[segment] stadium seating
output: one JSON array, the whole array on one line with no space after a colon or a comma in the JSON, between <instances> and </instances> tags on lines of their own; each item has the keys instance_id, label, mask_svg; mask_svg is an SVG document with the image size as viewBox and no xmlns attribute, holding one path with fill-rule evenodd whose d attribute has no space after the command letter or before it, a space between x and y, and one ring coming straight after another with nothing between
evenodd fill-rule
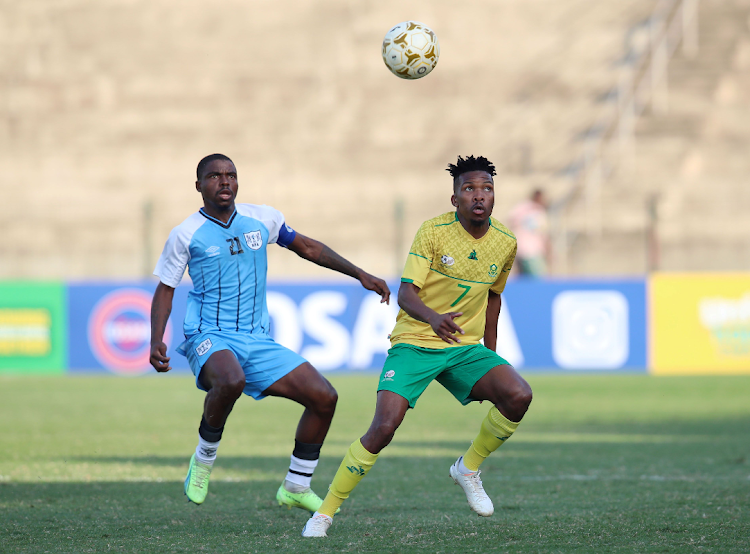
<instances>
[{"instance_id":1,"label":"stadium seating","mask_svg":"<svg viewBox=\"0 0 750 554\"><path fill-rule=\"evenodd\" d=\"M626 273L658 269L672 271L747 270L750 265L750 220L746 215L750 207L750 191L744 182L750 165L745 151L749 137L748 94L750 59L750 1L730 0L721 3L699 2L699 50L694 58L686 57L678 50L668 69L668 111L661 113L647 108L637 125L635 155L632 165L614 173L612 180L602 187L602 234L587 234L586 210L582 201L568 209L571 233L577 239L571 249L568 268L572 273ZM649 264L649 202L655 200L658 243L655 259Z\"/></svg>"},{"instance_id":2,"label":"stadium seating","mask_svg":"<svg viewBox=\"0 0 750 554\"><path fill-rule=\"evenodd\" d=\"M374 3L353 0L224 2L221 7L201 1L135 0L124 2L26 0L5 5L0 22L0 183L1 278L129 278L149 275L169 230L201 204L193 186L196 163L204 154L220 151L235 159L241 184L239 201L271 204L282 211L293 228L325 242L356 263L376 273L396 277L420 221L449 209L450 182L443 168L459 154L485 154L498 165L496 214L500 219L535 187L544 187L553 199L563 197L572 184L565 170L580 155L581 141L617 80L618 66L632 31L652 12L655 0L478 2L424 1L405 11L397 0ZM565 210L570 249L556 270L568 273L639 273L646 270L647 200L656 194L663 269L746 269L750 263L750 189L746 186L750 55L749 0L700 3L700 50L694 60L677 55L670 65L668 113L646 112L638 125L635 163L629 171L617 171L602 190L602 234L587 234L587 213L580 198ZM432 26L441 41L442 55L436 71L421 82L396 80L382 65L379 43L391 24L417 16ZM331 274L276 249L271 254L271 277L327 276Z\"/></svg>"}]
</instances>

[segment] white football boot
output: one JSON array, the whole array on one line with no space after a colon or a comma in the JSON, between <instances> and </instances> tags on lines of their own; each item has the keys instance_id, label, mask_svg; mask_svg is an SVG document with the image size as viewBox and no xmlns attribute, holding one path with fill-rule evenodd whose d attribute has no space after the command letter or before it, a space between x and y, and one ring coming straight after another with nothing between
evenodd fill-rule
<instances>
[{"instance_id":1,"label":"white football boot","mask_svg":"<svg viewBox=\"0 0 750 554\"><path fill-rule=\"evenodd\" d=\"M332 524L332 518L329 516L315 512L305 525L302 531L302 537L327 537L327 531Z\"/></svg>"},{"instance_id":2,"label":"white football boot","mask_svg":"<svg viewBox=\"0 0 750 554\"><path fill-rule=\"evenodd\" d=\"M459 471L458 465L462 458L459 458L450 468L449 472L451 477L465 492L470 508L479 515L485 517L493 516L494 511L494 507L491 500L484 490L480 476L480 471L464 474Z\"/></svg>"}]
</instances>

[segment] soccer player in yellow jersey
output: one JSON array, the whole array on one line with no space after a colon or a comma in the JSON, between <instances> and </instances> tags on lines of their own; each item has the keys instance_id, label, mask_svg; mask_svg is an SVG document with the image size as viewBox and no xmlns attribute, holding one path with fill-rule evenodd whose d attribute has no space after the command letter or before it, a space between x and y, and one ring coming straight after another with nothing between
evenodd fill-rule
<instances>
[{"instance_id":1,"label":"soccer player in yellow jersey","mask_svg":"<svg viewBox=\"0 0 750 554\"><path fill-rule=\"evenodd\" d=\"M496 354L497 323L501 306L501 295L516 254L516 239L507 228L491 217L494 204L494 166L486 158L470 156L465 159L459 156L456 165L449 164L448 170L453 178L452 203L456 210L426 221L419 229L409 253L398 293L400 310L391 338L392 345L381 373L374 418L366 434L351 445L335 476L323 503L306 524L302 532L303 537L325 537L336 511L374 464L381 450L389 444L409 408L413 407L434 378L464 405L474 401L489 400L492 405L470 447L449 469L450 477L465 491L470 508L481 516L492 516L494 508L482 485L479 468L483 461L512 435L527 410L532 398L531 388L508 362Z\"/></svg>"}]
</instances>

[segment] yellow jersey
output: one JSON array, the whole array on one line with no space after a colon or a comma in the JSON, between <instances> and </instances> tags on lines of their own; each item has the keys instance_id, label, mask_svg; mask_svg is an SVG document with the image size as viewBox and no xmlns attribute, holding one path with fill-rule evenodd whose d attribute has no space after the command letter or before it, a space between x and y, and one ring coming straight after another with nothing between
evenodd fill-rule
<instances>
[{"instance_id":1,"label":"yellow jersey","mask_svg":"<svg viewBox=\"0 0 750 554\"><path fill-rule=\"evenodd\" d=\"M391 334L391 344L404 343L427 348L443 348L478 344L484 336L489 291L499 294L503 291L517 251L516 237L503 225L493 218L490 219L490 227L483 237L476 239L467 232L459 221L456 212L449 212L424 222L416 234L408 256L401 282L412 283L420 289L419 296L425 305L439 313L464 312L455 321L464 331L459 344L448 344L437 336L429 324L414 319L402 309L398 314L396 324Z\"/></svg>"}]
</instances>

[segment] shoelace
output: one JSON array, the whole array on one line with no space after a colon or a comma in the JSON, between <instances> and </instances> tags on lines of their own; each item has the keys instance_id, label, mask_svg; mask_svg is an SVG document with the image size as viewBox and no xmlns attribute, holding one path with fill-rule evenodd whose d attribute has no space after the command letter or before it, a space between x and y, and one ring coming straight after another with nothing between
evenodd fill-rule
<instances>
[{"instance_id":1,"label":"shoelace","mask_svg":"<svg viewBox=\"0 0 750 554\"><path fill-rule=\"evenodd\" d=\"M297 493L293 493L284 489L284 493L291 499L297 501L297 495L299 495L299 499L302 500L315 494L312 489L308 489Z\"/></svg>"},{"instance_id":2,"label":"shoelace","mask_svg":"<svg viewBox=\"0 0 750 554\"><path fill-rule=\"evenodd\" d=\"M308 529L320 530L322 528L324 531L328 529L329 525L328 519L323 515L318 515L310 520L307 525L309 525Z\"/></svg>"},{"instance_id":3,"label":"shoelace","mask_svg":"<svg viewBox=\"0 0 750 554\"><path fill-rule=\"evenodd\" d=\"M464 476L468 478L468 482L471 486L474 493L478 495L482 495L486 494L483 489L482 483L480 478L479 478L481 471L478 470L476 473L469 475Z\"/></svg>"},{"instance_id":4,"label":"shoelace","mask_svg":"<svg viewBox=\"0 0 750 554\"><path fill-rule=\"evenodd\" d=\"M197 466L192 469L191 480L193 485L199 488L203 488L205 482L210 474L210 472Z\"/></svg>"}]
</instances>

